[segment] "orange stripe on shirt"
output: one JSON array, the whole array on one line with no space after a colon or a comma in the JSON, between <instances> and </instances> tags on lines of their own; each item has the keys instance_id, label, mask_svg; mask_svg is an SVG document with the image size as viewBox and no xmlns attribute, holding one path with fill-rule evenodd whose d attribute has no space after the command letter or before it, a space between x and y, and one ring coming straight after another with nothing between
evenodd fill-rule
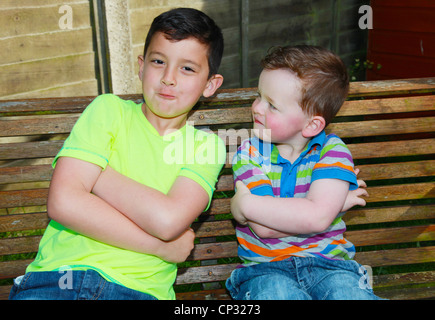
<instances>
[{"instance_id":1,"label":"orange stripe on shirt","mask_svg":"<svg viewBox=\"0 0 435 320\"><path fill-rule=\"evenodd\" d=\"M249 148L249 154L251 157L255 157L256 155L257 149L253 146L251 145Z\"/></svg>"},{"instance_id":2,"label":"orange stripe on shirt","mask_svg":"<svg viewBox=\"0 0 435 320\"><path fill-rule=\"evenodd\" d=\"M319 163L314 166L313 170L317 168L334 167L339 167L353 172L354 171L352 166L348 166L341 164L343 163L337 162L336 163L330 164L323 164Z\"/></svg>"},{"instance_id":3,"label":"orange stripe on shirt","mask_svg":"<svg viewBox=\"0 0 435 320\"><path fill-rule=\"evenodd\" d=\"M288 248L282 249L277 249L271 250L260 247L249 242L242 238L238 238L239 244L243 245L248 249L256 253L264 256L273 257L278 257L274 259L274 260L279 258L279 257L286 256L290 256L295 253L299 252L319 246L317 244L311 245L306 248L301 248L296 246L292 246Z\"/></svg>"},{"instance_id":4,"label":"orange stripe on shirt","mask_svg":"<svg viewBox=\"0 0 435 320\"><path fill-rule=\"evenodd\" d=\"M269 180L263 179L265 180L254 181L247 184L247 187L250 189L254 188L260 185L265 184L271 185L271 184L270 180Z\"/></svg>"},{"instance_id":5,"label":"orange stripe on shirt","mask_svg":"<svg viewBox=\"0 0 435 320\"><path fill-rule=\"evenodd\" d=\"M335 240L330 243L331 245L346 244L347 242L344 238L340 240Z\"/></svg>"}]
</instances>

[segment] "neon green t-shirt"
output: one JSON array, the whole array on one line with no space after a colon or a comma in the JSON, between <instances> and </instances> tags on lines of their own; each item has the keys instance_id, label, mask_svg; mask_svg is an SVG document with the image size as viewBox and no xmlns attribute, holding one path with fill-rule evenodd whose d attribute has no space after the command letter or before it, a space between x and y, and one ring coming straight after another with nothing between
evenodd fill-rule
<instances>
[{"instance_id":1,"label":"neon green t-shirt","mask_svg":"<svg viewBox=\"0 0 435 320\"><path fill-rule=\"evenodd\" d=\"M211 199L216 181L225 159L225 146L222 140L215 135L194 128L188 123L181 129L163 136L159 135L143 114L140 104L124 100L112 94L106 94L98 97L88 106L79 119L53 162L53 167L58 158L64 156L73 157L96 164L104 168L108 165L122 174L165 193L169 191L177 176L185 176L199 183L206 191ZM27 267L27 272L44 271L56 271L66 266L74 270L94 269L108 280L136 290L150 294L159 299L174 299L175 295L172 287L176 277L176 264L167 262L155 256L122 249L93 240L63 226L52 220L46 230L40 244L37 258Z\"/></svg>"}]
</instances>

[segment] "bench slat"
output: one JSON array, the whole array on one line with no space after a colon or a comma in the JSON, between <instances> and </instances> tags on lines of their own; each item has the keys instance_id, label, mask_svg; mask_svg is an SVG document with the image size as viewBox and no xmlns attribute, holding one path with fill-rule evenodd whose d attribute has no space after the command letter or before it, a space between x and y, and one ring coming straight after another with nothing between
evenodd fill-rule
<instances>
[{"instance_id":1,"label":"bench slat","mask_svg":"<svg viewBox=\"0 0 435 320\"><path fill-rule=\"evenodd\" d=\"M429 299L433 299L435 296L435 287L417 287L413 288L401 288L384 290L378 291L380 292L374 291L381 297L385 299L394 300L412 300Z\"/></svg>"},{"instance_id":2,"label":"bench slat","mask_svg":"<svg viewBox=\"0 0 435 320\"><path fill-rule=\"evenodd\" d=\"M375 282L378 289L386 287L396 286L410 284L410 283L414 284L418 284L430 282L435 282L435 271L427 271L423 272L417 272L405 273L390 275L392 274L374 276L374 284Z\"/></svg>"},{"instance_id":3,"label":"bench slat","mask_svg":"<svg viewBox=\"0 0 435 320\"><path fill-rule=\"evenodd\" d=\"M8 238L0 239L0 255L15 254L34 252L38 250L39 243L42 236L26 236L28 237Z\"/></svg>"},{"instance_id":4,"label":"bench slat","mask_svg":"<svg viewBox=\"0 0 435 320\"><path fill-rule=\"evenodd\" d=\"M217 265L197 267L181 268L179 269L177 279L175 283L176 285L185 284L198 283L209 282L222 281L227 279L231 272L238 264L234 264Z\"/></svg>"},{"instance_id":5,"label":"bench slat","mask_svg":"<svg viewBox=\"0 0 435 320\"><path fill-rule=\"evenodd\" d=\"M212 290L195 291L189 292L180 292L176 293L176 299L179 300L231 300L231 298L226 290L227 289L214 289Z\"/></svg>"},{"instance_id":6,"label":"bench slat","mask_svg":"<svg viewBox=\"0 0 435 320\"><path fill-rule=\"evenodd\" d=\"M52 115L48 114L43 116L0 117L0 137L28 135L69 133L80 114L74 114ZM410 97L406 99L399 98L347 101L340 110L337 116L345 116L383 114L387 113L389 114L403 112L432 111L435 104L435 96L423 96L421 97ZM236 108L229 106L216 109L206 110L196 110L187 120L198 126L235 123L251 123L252 119L250 107L240 107Z\"/></svg>"},{"instance_id":7,"label":"bench slat","mask_svg":"<svg viewBox=\"0 0 435 320\"><path fill-rule=\"evenodd\" d=\"M3 191L0 191L0 203L2 203L2 207L6 208L10 208L26 206L32 206L45 205L47 200L48 193L48 189L32 189L28 190Z\"/></svg>"},{"instance_id":8,"label":"bench slat","mask_svg":"<svg viewBox=\"0 0 435 320\"><path fill-rule=\"evenodd\" d=\"M349 97L359 97L382 96L406 94L415 94L431 92L435 91L435 77L430 77L426 78L374 81L354 82L350 82ZM0 114L18 114L45 111L70 112L82 112L84 109L95 97L70 97L68 98L48 98L36 99L14 100L6 100L0 101ZM209 98L200 100L200 104L206 102L212 103L216 102L220 103L224 102L253 100L257 97L256 88L239 88L237 89L224 89L218 90L216 94ZM131 95L121 95L122 98L132 100L138 103L143 99L141 94L133 94Z\"/></svg>"},{"instance_id":9,"label":"bench slat","mask_svg":"<svg viewBox=\"0 0 435 320\"><path fill-rule=\"evenodd\" d=\"M370 202L406 200L412 200L430 198L434 197L434 183L420 183L418 184L405 184L389 186L369 187L367 189L370 195L365 201ZM0 202L4 203L4 208L10 208L26 206L36 206L45 205L48 193L48 189L31 189L29 190L0 191ZM229 203L222 199L220 203L225 202L226 206L224 208L220 208L220 212L229 210Z\"/></svg>"},{"instance_id":10,"label":"bench slat","mask_svg":"<svg viewBox=\"0 0 435 320\"><path fill-rule=\"evenodd\" d=\"M420 155L435 153L435 139L419 139L417 140L407 140L380 142L349 144L347 145L352 153L354 159L386 157L402 156L422 154ZM17 143L0 144L0 160L28 159L54 157L63 145L64 140L53 140L49 141L41 141ZM227 158L231 160L236 149L229 153ZM230 161L227 161L226 167L229 167Z\"/></svg>"},{"instance_id":11,"label":"bench slat","mask_svg":"<svg viewBox=\"0 0 435 320\"><path fill-rule=\"evenodd\" d=\"M401 221L431 219L435 219L435 204L428 205L411 205L374 208L366 208L354 209L347 212L343 219L348 226L354 225ZM47 225L49 220L46 212L39 212L35 213L17 214L0 216L0 232L13 232L40 229L44 229ZM192 224L198 237L212 237L214 236L234 234L228 231L232 228L232 220L223 220L220 222L196 222ZM221 203L217 207L219 211L211 209L202 215L204 216L230 213L230 199L215 199L211 204ZM220 224L220 226L215 226L212 224Z\"/></svg>"},{"instance_id":12,"label":"bench slat","mask_svg":"<svg viewBox=\"0 0 435 320\"><path fill-rule=\"evenodd\" d=\"M356 166L361 170L357 178L367 181L388 179L409 178L431 176L435 175L435 160L426 160L422 161L414 161L394 163L365 165L360 165Z\"/></svg>"},{"instance_id":13,"label":"bench slat","mask_svg":"<svg viewBox=\"0 0 435 320\"><path fill-rule=\"evenodd\" d=\"M30 230L41 229L45 229L48 224L49 220L46 211L41 213L20 214L4 215L0 216L0 232L12 232Z\"/></svg>"},{"instance_id":14,"label":"bench slat","mask_svg":"<svg viewBox=\"0 0 435 320\"><path fill-rule=\"evenodd\" d=\"M69 133L80 115L72 114L74 115L64 115L61 117L52 115L29 117L0 118L0 137L4 137L28 135Z\"/></svg>"},{"instance_id":15,"label":"bench slat","mask_svg":"<svg viewBox=\"0 0 435 320\"><path fill-rule=\"evenodd\" d=\"M435 139L421 139L417 140L407 140L383 142L349 144L348 147L351 152L354 159L363 159L387 157L414 156L412 155L427 155L435 153Z\"/></svg>"},{"instance_id":16,"label":"bench slat","mask_svg":"<svg viewBox=\"0 0 435 320\"><path fill-rule=\"evenodd\" d=\"M433 92L435 88L435 77L427 77L429 78L411 79L389 80L375 81L353 82L350 85L349 96L354 97L365 96L363 97L372 96L382 96L393 95L411 94L420 93Z\"/></svg>"},{"instance_id":17,"label":"bench slat","mask_svg":"<svg viewBox=\"0 0 435 320\"><path fill-rule=\"evenodd\" d=\"M393 266L410 264L435 262L435 246L431 246L429 247L423 247L411 248L397 249L383 250L360 252L356 252L355 258L359 263L365 265L369 265L372 267L376 267Z\"/></svg>"},{"instance_id":18,"label":"bench slat","mask_svg":"<svg viewBox=\"0 0 435 320\"><path fill-rule=\"evenodd\" d=\"M7 184L28 182L47 181L51 180L53 170L51 165L28 165L30 166L10 167L4 167L0 168L0 184Z\"/></svg>"},{"instance_id":19,"label":"bench slat","mask_svg":"<svg viewBox=\"0 0 435 320\"><path fill-rule=\"evenodd\" d=\"M34 259L25 259L21 260L13 260L4 262L0 262L0 279L4 279L13 278L18 276L24 274L25 271L27 267ZM2 288L1 285L0 288Z\"/></svg>"},{"instance_id":20,"label":"bench slat","mask_svg":"<svg viewBox=\"0 0 435 320\"><path fill-rule=\"evenodd\" d=\"M9 143L0 145L0 160L28 159L41 158L54 157L58 153L62 146L65 140L51 140L49 141L40 141L17 143Z\"/></svg>"},{"instance_id":21,"label":"bench slat","mask_svg":"<svg viewBox=\"0 0 435 320\"><path fill-rule=\"evenodd\" d=\"M343 218L347 226L356 225L389 222L429 219L435 219L435 204L430 204L428 205L409 205L392 207L370 208L354 209L347 212Z\"/></svg>"},{"instance_id":22,"label":"bench slat","mask_svg":"<svg viewBox=\"0 0 435 320\"><path fill-rule=\"evenodd\" d=\"M403 227L391 228L373 229L353 231L347 231L345 234L346 239L353 243L356 247L365 246L389 244L404 243L409 242L430 241L435 240L435 225L424 226L417 226Z\"/></svg>"},{"instance_id":23,"label":"bench slat","mask_svg":"<svg viewBox=\"0 0 435 320\"><path fill-rule=\"evenodd\" d=\"M335 134L342 138L361 137L361 132L365 132L365 136L376 136L387 135L404 134L417 133L432 132L435 127L435 117L425 117L421 118L400 119L386 120L378 120L359 122L336 123L332 123L327 127L326 132Z\"/></svg>"},{"instance_id":24,"label":"bench slat","mask_svg":"<svg viewBox=\"0 0 435 320\"><path fill-rule=\"evenodd\" d=\"M345 101L337 115L337 117L345 116L368 115L373 115L386 114L415 112L428 111L434 111L435 96L415 96L413 97L407 97L406 99L400 98L391 98L373 99L357 100Z\"/></svg>"},{"instance_id":25,"label":"bench slat","mask_svg":"<svg viewBox=\"0 0 435 320\"><path fill-rule=\"evenodd\" d=\"M61 116L57 115L36 116L0 118L0 137L22 136L29 135L58 134L69 133L81 114L66 114ZM252 117L250 111L250 107L242 107L238 108L224 108L208 110L198 110L187 119L192 125L201 126L205 126L219 124L219 125L235 123L252 123Z\"/></svg>"},{"instance_id":26,"label":"bench slat","mask_svg":"<svg viewBox=\"0 0 435 320\"><path fill-rule=\"evenodd\" d=\"M404 200L412 200L430 198L435 198L435 183L428 182L428 183L405 184L386 186L368 187L367 190L370 196L365 200L368 202L393 201ZM0 202L3 203L2 207L6 208L10 208L26 206L32 206L45 205L48 194L48 189L31 189L27 190L0 191Z\"/></svg>"},{"instance_id":27,"label":"bench slat","mask_svg":"<svg viewBox=\"0 0 435 320\"><path fill-rule=\"evenodd\" d=\"M435 160L424 160L422 161L412 161L400 163L375 164L371 165L358 165L361 171L358 177L367 181L373 180L390 179L429 176L435 175ZM30 182L50 181L53 171L52 166L48 164L43 165L34 165L15 167L6 167L0 168L0 184L14 184ZM216 191L224 191L233 190L233 180L232 175L225 174L219 177L216 187Z\"/></svg>"},{"instance_id":28,"label":"bench slat","mask_svg":"<svg viewBox=\"0 0 435 320\"><path fill-rule=\"evenodd\" d=\"M188 258L187 261L198 260L209 260L223 258L233 257L237 256L237 241L228 241L226 242L206 243L200 244L196 244L192 253Z\"/></svg>"},{"instance_id":29,"label":"bench slat","mask_svg":"<svg viewBox=\"0 0 435 320\"><path fill-rule=\"evenodd\" d=\"M414 200L419 199L429 199L435 197L435 182L433 183L426 183L406 184L394 185L390 186L368 187L367 190L370 196L364 199L369 203L388 201Z\"/></svg>"}]
</instances>

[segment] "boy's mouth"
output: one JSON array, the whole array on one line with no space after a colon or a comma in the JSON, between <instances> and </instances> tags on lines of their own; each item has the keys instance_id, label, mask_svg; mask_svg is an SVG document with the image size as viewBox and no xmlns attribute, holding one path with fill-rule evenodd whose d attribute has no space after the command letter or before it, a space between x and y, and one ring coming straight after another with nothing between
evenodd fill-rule
<instances>
[{"instance_id":1,"label":"boy's mouth","mask_svg":"<svg viewBox=\"0 0 435 320\"><path fill-rule=\"evenodd\" d=\"M158 93L158 96L164 99L168 100L172 100L176 98L175 96L170 94L164 93Z\"/></svg>"},{"instance_id":2,"label":"boy's mouth","mask_svg":"<svg viewBox=\"0 0 435 320\"><path fill-rule=\"evenodd\" d=\"M254 123L258 124L263 125L263 123L257 119L255 117L254 119Z\"/></svg>"}]
</instances>

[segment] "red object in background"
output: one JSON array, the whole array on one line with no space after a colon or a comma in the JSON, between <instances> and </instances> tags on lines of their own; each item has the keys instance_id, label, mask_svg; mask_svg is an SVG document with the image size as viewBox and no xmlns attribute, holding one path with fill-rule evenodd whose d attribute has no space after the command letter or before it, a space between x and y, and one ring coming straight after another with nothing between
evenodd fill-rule
<instances>
[{"instance_id":1,"label":"red object in background","mask_svg":"<svg viewBox=\"0 0 435 320\"><path fill-rule=\"evenodd\" d=\"M373 12L373 29L369 30L367 59L373 63L372 69L367 69L366 76L367 80L378 80L423 77L431 77L435 76L435 0L372 0L370 5Z\"/></svg>"}]
</instances>

